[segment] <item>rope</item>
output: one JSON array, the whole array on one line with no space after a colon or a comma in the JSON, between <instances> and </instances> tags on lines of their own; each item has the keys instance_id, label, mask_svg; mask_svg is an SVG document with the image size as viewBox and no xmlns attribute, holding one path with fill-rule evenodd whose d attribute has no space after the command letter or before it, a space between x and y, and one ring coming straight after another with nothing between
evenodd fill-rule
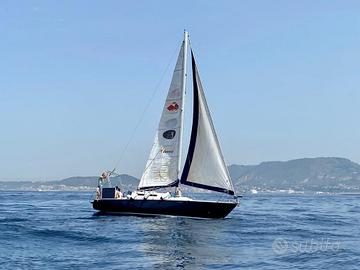
<instances>
[{"instance_id":1,"label":"rope","mask_svg":"<svg viewBox=\"0 0 360 270\"><path fill-rule=\"evenodd\" d=\"M156 85L154 90L153 91L151 96L143 110L139 120L138 121L134 128L134 129L125 146L121 152L120 157L116 163L112 172L112 174L113 174L123 158L137 131L142 121L154 98L169 68L175 55L178 50L178 48L176 48L176 49L173 53L166 67L166 68L162 74L160 79Z\"/></svg>"},{"instance_id":2,"label":"rope","mask_svg":"<svg viewBox=\"0 0 360 270\"><path fill-rule=\"evenodd\" d=\"M155 156L146 167L144 170L144 172L146 172L148 168L152 165L153 162L161 151L159 150Z\"/></svg>"}]
</instances>

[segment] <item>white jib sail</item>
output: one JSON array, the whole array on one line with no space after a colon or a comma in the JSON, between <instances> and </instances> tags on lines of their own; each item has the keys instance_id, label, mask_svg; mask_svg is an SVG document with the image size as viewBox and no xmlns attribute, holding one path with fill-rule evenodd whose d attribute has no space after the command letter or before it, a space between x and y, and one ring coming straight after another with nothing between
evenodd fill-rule
<instances>
[{"instance_id":1,"label":"white jib sail","mask_svg":"<svg viewBox=\"0 0 360 270\"><path fill-rule=\"evenodd\" d=\"M228 170L222 154L217 136L213 124L200 79L195 63L193 59L193 65L195 65L195 75L198 97L198 122L195 143L195 147L186 181L195 184L194 186L197 186L210 189L215 188L214 190L218 189L218 191L228 191L233 192L234 190Z\"/></svg>"},{"instance_id":2,"label":"white jib sail","mask_svg":"<svg viewBox=\"0 0 360 270\"><path fill-rule=\"evenodd\" d=\"M181 47L173 75L171 83L155 138L153 146L151 151L143 174L140 181L139 186L140 189L144 189L152 187L157 187L168 186L177 181L179 170L182 124L183 96L185 79L184 72L185 59L184 54L186 51L186 41L184 41Z\"/></svg>"}]
</instances>

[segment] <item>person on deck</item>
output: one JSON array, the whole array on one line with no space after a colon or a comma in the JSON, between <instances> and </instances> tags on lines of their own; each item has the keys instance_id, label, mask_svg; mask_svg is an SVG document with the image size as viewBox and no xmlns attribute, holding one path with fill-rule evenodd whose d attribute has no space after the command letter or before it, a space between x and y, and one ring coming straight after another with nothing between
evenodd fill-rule
<instances>
[{"instance_id":1,"label":"person on deck","mask_svg":"<svg viewBox=\"0 0 360 270\"><path fill-rule=\"evenodd\" d=\"M182 197L182 193L180 189L177 187L176 190L175 194L177 198L178 197Z\"/></svg>"},{"instance_id":2,"label":"person on deck","mask_svg":"<svg viewBox=\"0 0 360 270\"><path fill-rule=\"evenodd\" d=\"M115 199L120 199L124 196L123 195L119 187L117 185L115 188Z\"/></svg>"},{"instance_id":3,"label":"person on deck","mask_svg":"<svg viewBox=\"0 0 360 270\"><path fill-rule=\"evenodd\" d=\"M101 198L101 190L99 184L96 189L96 200L102 199Z\"/></svg>"},{"instance_id":4,"label":"person on deck","mask_svg":"<svg viewBox=\"0 0 360 270\"><path fill-rule=\"evenodd\" d=\"M98 179L98 184L100 185L104 184L102 183L109 180L109 173L105 171L104 171Z\"/></svg>"}]
</instances>

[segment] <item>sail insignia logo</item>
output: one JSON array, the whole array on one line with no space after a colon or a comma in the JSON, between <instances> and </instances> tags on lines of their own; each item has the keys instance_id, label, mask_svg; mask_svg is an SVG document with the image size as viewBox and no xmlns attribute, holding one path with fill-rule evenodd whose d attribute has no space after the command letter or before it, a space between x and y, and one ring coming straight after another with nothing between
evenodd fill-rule
<instances>
[{"instance_id":1,"label":"sail insignia logo","mask_svg":"<svg viewBox=\"0 0 360 270\"><path fill-rule=\"evenodd\" d=\"M174 150L170 147L162 147L160 151L161 151L161 153L165 154L169 154L174 152Z\"/></svg>"},{"instance_id":2,"label":"sail insignia logo","mask_svg":"<svg viewBox=\"0 0 360 270\"><path fill-rule=\"evenodd\" d=\"M167 110L170 112L176 112L179 108L179 104L178 106L177 102L173 102L167 106Z\"/></svg>"},{"instance_id":3,"label":"sail insignia logo","mask_svg":"<svg viewBox=\"0 0 360 270\"><path fill-rule=\"evenodd\" d=\"M174 130L168 130L163 133L163 137L166 139L173 139L175 137L176 133L176 131Z\"/></svg>"}]
</instances>

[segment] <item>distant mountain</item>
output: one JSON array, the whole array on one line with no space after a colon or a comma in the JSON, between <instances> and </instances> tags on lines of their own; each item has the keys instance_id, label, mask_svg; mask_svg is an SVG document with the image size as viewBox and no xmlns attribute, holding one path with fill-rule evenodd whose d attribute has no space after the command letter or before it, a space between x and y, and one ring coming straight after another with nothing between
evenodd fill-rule
<instances>
[{"instance_id":1,"label":"distant mountain","mask_svg":"<svg viewBox=\"0 0 360 270\"><path fill-rule=\"evenodd\" d=\"M241 165L233 165L229 166L229 171L237 189L258 189L273 190L286 189L318 191L360 191L360 165L344 158L330 157L321 157L319 158L306 158L293 160L282 162L278 161L264 162L257 165L251 165L247 166Z\"/></svg>"},{"instance_id":2,"label":"distant mountain","mask_svg":"<svg viewBox=\"0 0 360 270\"><path fill-rule=\"evenodd\" d=\"M321 157L319 158L306 158L287 161L273 161L260 163L259 165L233 165L229 166L229 171L234 183L235 189L239 192L245 192L250 190L265 191L293 190L298 191L316 191L339 192L360 192L360 165L344 158L330 157ZM97 185L98 177L92 176L86 177L72 177L61 180L41 182L32 182L28 181L16 182L11 181L3 182L0 181L0 190L94 190ZM127 174L111 178L112 185L116 185L120 186L125 190L135 190L140 180ZM192 188L183 187L186 190L192 190Z\"/></svg>"},{"instance_id":3,"label":"distant mountain","mask_svg":"<svg viewBox=\"0 0 360 270\"><path fill-rule=\"evenodd\" d=\"M97 186L99 177L91 176L87 177L72 177L61 180L56 181L46 182L46 183L54 185L54 184L61 185L77 187L86 186L94 188ZM130 187L137 186L140 180L136 178L127 174L121 174L121 175L113 177L111 177L111 181L112 185L116 186L116 185L125 187L130 186Z\"/></svg>"},{"instance_id":4,"label":"distant mountain","mask_svg":"<svg viewBox=\"0 0 360 270\"><path fill-rule=\"evenodd\" d=\"M98 177L94 176L79 176L77 177L72 177L60 180L52 181L36 181L38 182L24 181L19 182L12 181L0 182L0 190L95 190L98 183ZM112 185L116 185L120 186L124 189L129 190L136 188L140 180L130 175L124 174L115 177L111 177L111 181Z\"/></svg>"}]
</instances>

